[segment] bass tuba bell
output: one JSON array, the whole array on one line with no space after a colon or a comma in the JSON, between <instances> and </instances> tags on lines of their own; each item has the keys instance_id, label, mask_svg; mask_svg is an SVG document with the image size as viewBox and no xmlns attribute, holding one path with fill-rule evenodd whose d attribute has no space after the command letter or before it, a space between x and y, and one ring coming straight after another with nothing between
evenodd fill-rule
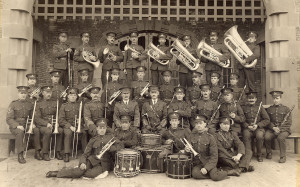
<instances>
[{"instance_id":1,"label":"bass tuba bell","mask_svg":"<svg viewBox=\"0 0 300 187\"><path fill-rule=\"evenodd\" d=\"M197 49L199 52L200 56L201 56L210 61L224 68L230 68L230 60L227 60L223 62L222 63L219 59L219 57L223 55L218 51L212 47L207 44L203 39L199 44L197 48Z\"/></svg>"},{"instance_id":2,"label":"bass tuba bell","mask_svg":"<svg viewBox=\"0 0 300 187\"><path fill-rule=\"evenodd\" d=\"M161 60L160 57L166 55L166 54L157 47L151 42L150 43L148 47L149 47L148 53L147 51L148 56L149 56L154 59L154 60L162 65L167 65L169 62L169 60Z\"/></svg>"},{"instance_id":3,"label":"bass tuba bell","mask_svg":"<svg viewBox=\"0 0 300 187\"><path fill-rule=\"evenodd\" d=\"M94 68L98 68L100 64L100 60L98 59L95 60L97 61L92 60L90 57L94 56L92 52L88 51L83 48L82 55L83 59L94 66Z\"/></svg>"},{"instance_id":4,"label":"bass tuba bell","mask_svg":"<svg viewBox=\"0 0 300 187\"><path fill-rule=\"evenodd\" d=\"M192 71L195 71L199 66L200 65L199 60L194 57L181 43L177 38L173 43L172 46L171 50L170 48L170 53L177 59L182 63L189 69Z\"/></svg>"},{"instance_id":5,"label":"bass tuba bell","mask_svg":"<svg viewBox=\"0 0 300 187\"><path fill-rule=\"evenodd\" d=\"M225 40L224 38L224 43L226 46L240 63L241 63L242 66L246 68L254 68L257 63L257 59L253 60L250 64L246 63L245 59L252 55L253 53L242 39L238 33L237 30L237 25L236 25L232 27L224 34Z\"/></svg>"}]
</instances>

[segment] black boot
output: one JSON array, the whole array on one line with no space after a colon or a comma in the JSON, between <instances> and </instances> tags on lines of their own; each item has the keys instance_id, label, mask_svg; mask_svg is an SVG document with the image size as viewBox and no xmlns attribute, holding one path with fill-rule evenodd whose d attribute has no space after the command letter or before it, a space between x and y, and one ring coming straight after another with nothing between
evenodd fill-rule
<instances>
[{"instance_id":1,"label":"black boot","mask_svg":"<svg viewBox=\"0 0 300 187\"><path fill-rule=\"evenodd\" d=\"M35 153L34 158L38 160L42 160L43 159L40 153L40 151L36 150Z\"/></svg>"},{"instance_id":2,"label":"black boot","mask_svg":"<svg viewBox=\"0 0 300 187\"><path fill-rule=\"evenodd\" d=\"M18 154L18 162L22 164L25 164L26 162L26 161L23 156L23 152L22 152Z\"/></svg>"},{"instance_id":3,"label":"black boot","mask_svg":"<svg viewBox=\"0 0 300 187\"><path fill-rule=\"evenodd\" d=\"M47 178L53 177L57 177L57 175L58 171L49 171L46 175Z\"/></svg>"},{"instance_id":4,"label":"black boot","mask_svg":"<svg viewBox=\"0 0 300 187\"><path fill-rule=\"evenodd\" d=\"M230 169L232 170L228 170L227 173L228 176L240 176L240 172L239 169Z\"/></svg>"},{"instance_id":5,"label":"black boot","mask_svg":"<svg viewBox=\"0 0 300 187\"><path fill-rule=\"evenodd\" d=\"M69 162L69 154L67 152L65 155L64 162Z\"/></svg>"},{"instance_id":6,"label":"black boot","mask_svg":"<svg viewBox=\"0 0 300 187\"><path fill-rule=\"evenodd\" d=\"M56 156L57 160L62 160L63 159L60 153L61 152L56 152Z\"/></svg>"},{"instance_id":7,"label":"black boot","mask_svg":"<svg viewBox=\"0 0 300 187\"><path fill-rule=\"evenodd\" d=\"M43 156L43 160L46 161L50 161L49 154L48 153L44 153Z\"/></svg>"}]
</instances>

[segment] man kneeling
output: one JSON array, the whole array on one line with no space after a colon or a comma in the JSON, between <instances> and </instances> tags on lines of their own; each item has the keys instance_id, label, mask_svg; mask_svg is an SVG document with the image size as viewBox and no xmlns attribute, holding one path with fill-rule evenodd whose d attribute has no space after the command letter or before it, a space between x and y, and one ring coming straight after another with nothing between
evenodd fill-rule
<instances>
[{"instance_id":1,"label":"man kneeling","mask_svg":"<svg viewBox=\"0 0 300 187\"><path fill-rule=\"evenodd\" d=\"M98 135L92 138L89 142L84 152L79 161L79 167L71 168L64 168L58 171L49 171L46 175L46 177L69 178L78 178L82 177L89 178L96 178L94 179L104 178L108 175L108 171L109 171L112 165L112 158L110 152L115 152L122 148L122 144L119 143L119 140L115 139L116 141L102 156L99 160L98 156L104 146L113 138L113 134L107 131L107 124L106 119L99 119L96 123Z\"/></svg>"}]
</instances>

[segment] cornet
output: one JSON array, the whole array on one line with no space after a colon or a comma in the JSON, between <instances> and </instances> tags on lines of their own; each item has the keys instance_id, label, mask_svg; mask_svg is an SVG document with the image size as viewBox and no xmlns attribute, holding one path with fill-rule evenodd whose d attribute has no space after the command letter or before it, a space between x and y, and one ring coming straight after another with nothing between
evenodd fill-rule
<instances>
[{"instance_id":1,"label":"cornet","mask_svg":"<svg viewBox=\"0 0 300 187\"><path fill-rule=\"evenodd\" d=\"M89 84L89 85L82 89L82 91L77 95L80 97L85 93L91 88L92 88L92 84Z\"/></svg>"},{"instance_id":2,"label":"cornet","mask_svg":"<svg viewBox=\"0 0 300 187\"><path fill-rule=\"evenodd\" d=\"M107 54L108 55L107 58L108 60L113 61L113 57L114 58L117 56L115 55L114 55L112 51L109 50L109 48L105 48L103 51L103 54L106 55Z\"/></svg>"},{"instance_id":3,"label":"cornet","mask_svg":"<svg viewBox=\"0 0 300 187\"><path fill-rule=\"evenodd\" d=\"M247 58L253 54L253 53L240 36L237 31L237 25L236 25L232 27L224 34L225 40L224 38L224 43L226 46L235 57L241 64L243 67L248 68L254 68L257 63L257 59L254 60L249 64L246 63L246 58Z\"/></svg>"},{"instance_id":4,"label":"cornet","mask_svg":"<svg viewBox=\"0 0 300 187\"><path fill-rule=\"evenodd\" d=\"M98 68L100 64L100 60L98 59L95 60L97 61L92 60L91 57L94 56L92 52L88 51L83 48L82 55L83 59L94 66L94 68Z\"/></svg>"},{"instance_id":5,"label":"cornet","mask_svg":"<svg viewBox=\"0 0 300 187\"><path fill-rule=\"evenodd\" d=\"M230 60L227 60L223 62L222 63L219 59L219 57L223 55L218 51L212 47L207 44L206 44L204 40L202 40L199 44L197 48L197 49L199 52L200 56L201 56L210 61L224 68L230 68Z\"/></svg>"},{"instance_id":6,"label":"cornet","mask_svg":"<svg viewBox=\"0 0 300 187\"><path fill-rule=\"evenodd\" d=\"M138 56L141 56L142 54L142 53L131 47L127 44L128 45L125 45L124 49L126 50L124 51L131 50L132 52L131 57L134 53Z\"/></svg>"},{"instance_id":7,"label":"cornet","mask_svg":"<svg viewBox=\"0 0 300 187\"><path fill-rule=\"evenodd\" d=\"M148 89L150 87L150 83L147 83L143 89L141 90L140 95L142 97Z\"/></svg>"},{"instance_id":8,"label":"cornet","mask_svg":"<svg viewBox=\"0 0 300 187\"><path fill-rule=\"evenodd\" d=\"M112 93L114 94L110 97L110 101L108 102L109 106L110 104L111 106L114 101L122 92L119 90L119 91Z\"/></svg>"},{"instance_id":9,"label":"cornet","mask_svg":"<svg viewBox=\"0 0 300 187\"><path fill-rule=\"evenodd\" d=\"M199 68L200 63L199 65L199 60L197 59L183 46L177 38L173 43L172 46L171 50L170 48L170 53L174 56L189 69L192 71L194 71ZM175 51L179 52L179 54L175 53Z\"/></svg>"},{"instance_id":10,"label":"cornet","mask_svg":"<svg viewBox=\"0 0 300 187\"><path fill-rule=\"evenodd\" d=\"M99 159L101 159L101 158L108 149L114 144L116 140L114 140L114 137L108 141L105 145L106 146L103 146L98 155L95 156Z\"/></svg>"},{"instance_id":11,"label":"cornet","mask_svg":"<svg viewBox=\"0 0 300 187\"><path fill-rule=\"evenodd\" d=\"M148 47L149 47L148 53L147 51L148 56L149 56L155 60L157 62L163 65L167 65L169 62L169 60L160 60L160 57L164 55L167 55L157 47L151 42L150 43Z\"/></svg>"},{"instance_id":12,"label":"cornet","mask_svg":"<svg viewBox=\"0 0 300 187\"><path fill-rule=\"evenodd\" d=\"M29 96L30 96L30 100L31 99L35 96L38 96L41 92L40 87L37 88L31 92Z\"/></svg>"}]
</instances>

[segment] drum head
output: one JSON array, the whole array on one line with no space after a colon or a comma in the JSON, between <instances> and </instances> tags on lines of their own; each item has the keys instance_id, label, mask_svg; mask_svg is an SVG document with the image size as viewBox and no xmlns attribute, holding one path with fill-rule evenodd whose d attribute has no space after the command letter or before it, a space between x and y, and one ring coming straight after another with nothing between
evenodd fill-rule
<instances>
[{"instance_id":1,"label":"drum head","mask_svg":"<svg viewBox=\"0 0 300 187\"><path fill-rule=\"evenodd\" d=\"M119 151L116 153L121 154L128 154L129 155L134 154L138 154L138 151L131 149L123 149Z\"/></svg>"},{"instance_id":2,"label":"drum head","mask_svg":"<svg viewBox=\"0 0 300 187\"><path fill-rule=\"evenodd\" d=\"M185 160L189 159L189 156L182 154L174 154L172 155L168 155L167 159L168 158L169 158L173 160L173 159L176 160L176 159Z\"/></svg>"}]
</instances>

